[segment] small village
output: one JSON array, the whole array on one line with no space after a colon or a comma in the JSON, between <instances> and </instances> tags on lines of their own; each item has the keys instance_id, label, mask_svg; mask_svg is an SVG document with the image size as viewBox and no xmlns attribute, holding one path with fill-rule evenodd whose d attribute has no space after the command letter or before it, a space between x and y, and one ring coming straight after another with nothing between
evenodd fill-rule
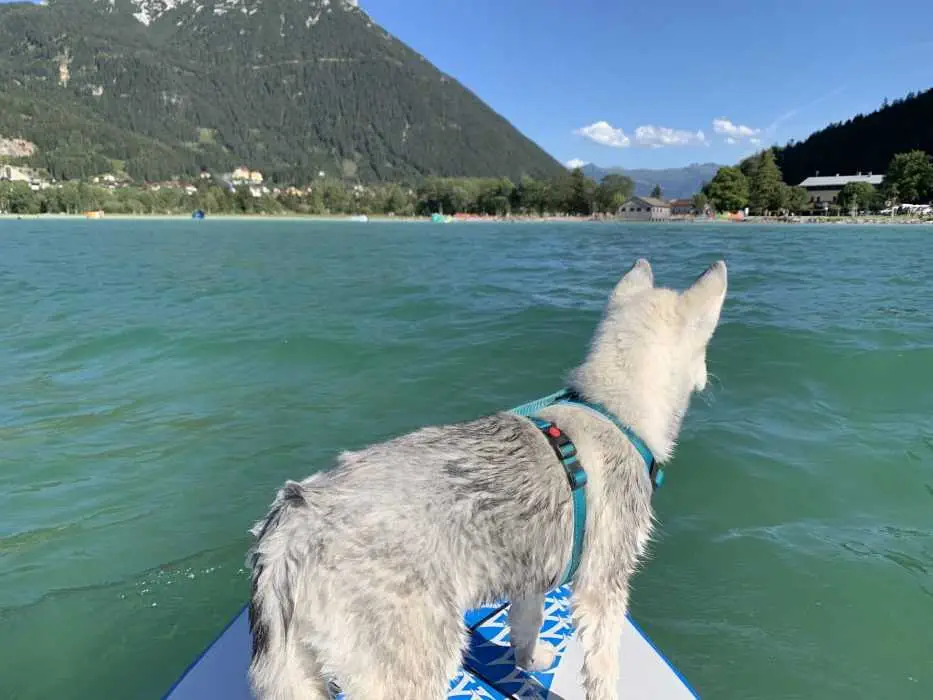
<instances>
[{"instance_id":1,"label":"small village","mask_svg":"<svg viewBox=\"0 0 933 700\"><path fill-rule=\"evenodd\" d=\"M107 214L175 214L203 209L220 213L231 208L225 200L240 201L232 213L254 213L276 214L278 205L291 210L295 202L310 201L317 191L318 196L339 187L344 195L343 199L360 199L372 190L360 184L345 186L319 172L317 183L301 187L271 185L266 182L261 171L242 165L229 172L215 173L204 167L195 177L180 177L164 181L138 182L123 173L105 173L82 180L57 181L36 168L0 163L0 214L81 214L93 218L101 218ZM49 206L48 201L56 199L65 202ZM13 191L20 194L19 198L10 195ZM5 182L9 191L2 189Z\"/></svg>"},{"instance_id":2,"label":"small village","mask_svg":"<svg viewBox=\"0 0 933 700\"><path fill-rule=\"evenodd\" d=\"M87 183L109 190L132 187L154 192L164 189L179 189L190 195L196 194L199 189L195 182L217 184L233 191L238 187L245 187L251 196L258 198L264 195L277 195L283 193L299 195L308 193L310 188L299 189L294 187L284 188L265 186L262 172L240 165L231 172L222 174L216 177L206 168L202 169L197 178L168 180L169 181L137 183L125 174L106 173L89 178ZM53 187L62 187L63 183L47 177L40 170L23 166L6 165L0 164L0 182L5 181L26 183L32 191L41 191Z\"/></svg>"},{"instance_id":3,"label":"small village","mask_svg":"<svg viewBox=\"0 0 933 700\"><path fill-rule=\"evenodd\" d=\"M523 180L518 186L503 178L426 178L419 186L349 183L320 170L313 182L302 186L267 183L261 170L242 164L228 172L215 172L203 166L196 176L159 181L136 181L124 172L107 172L80 180L57 181L42 170L20 164L37 152L33 143L22 139L0 139L0 215L82 215L92 219L112 215L264 215L433 217L445 221L556 219L613 220L650 222L722 220L727 221L784 221L797 222L897 220L923 222L933 219L933 207L928 203L898 201L899 181L886 182L886 176L875 172L823 175L817 172L793 186L783 182L770 150L746 158L738 167L724 166L691 197L665 198L659 185L648 195L633 193L634 183L621 175L595 182L578 169L570 170L563 181ZM922 150L896 155L890 166L896 170L899 162L929 160Z\"/></svg>"}]
</instances>

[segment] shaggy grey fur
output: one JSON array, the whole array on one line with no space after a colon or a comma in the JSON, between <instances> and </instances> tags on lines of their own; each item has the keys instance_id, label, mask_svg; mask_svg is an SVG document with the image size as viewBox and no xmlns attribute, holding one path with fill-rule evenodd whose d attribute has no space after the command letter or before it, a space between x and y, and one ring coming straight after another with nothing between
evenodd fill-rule
<instances>
[{"instance_id":1,"label":"shaggy grey fur","mask_svg":"<svg viewBox=\"0 0 933 700\"><path fill-rule=\"evenodd\" d=\"M254 647L249 679L258 698L281 700L328 698L326 678L334 678L350 700L441 700L459 666L467 640L462 616L467 609L507 597L511 602L509 617L518 665L528 669L549 667L555 651L538 640L545 593L557 584L571 554L572 503L565 473L542 433L525 417L501 413L458 424L429 427L359 451L340 454L336 468L284 486L267 515L251 532L258 537L250 553L253 586L250 613ZM684 293L655 287L649 263L640 259L615 286L585 361L571 373L569 385L589 401L601 402L645 441L661 464L670 458L691 394L706 387L706 347L717 325L727 286L725 263L715 263ZM540 412L573 439L588 477L586 534L580 567L572 587L573 613L584 655L583 679L587 700L608 700L616 696L620 635L628 602L628 583L649 540L653 526L652 489L643 460L626 437L609 421L582 407L557 405Z\"/></svg>"}]
</instances>

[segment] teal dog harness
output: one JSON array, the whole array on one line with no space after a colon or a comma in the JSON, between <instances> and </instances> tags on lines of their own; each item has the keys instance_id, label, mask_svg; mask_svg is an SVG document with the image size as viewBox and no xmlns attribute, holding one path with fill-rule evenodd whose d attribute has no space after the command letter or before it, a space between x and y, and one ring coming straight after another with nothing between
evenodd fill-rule
<instances>
[{"instance_id":1,"label":"teal dog harness","mask_svg":"<svg viewBox=\"0 0 933 700\"><path fill-rule=\"evenodd\" d=\"M639 453L646 465L653 491L662 485L664 476L650 449L643 440L636 435L632 429L622 423L601 404L588 402L571 390L563 390L537 401L517 407L512 412L527 416L546 437L565 470L571 490L573 509L573 534L571 558L559 585L567 585L575 576L581 559L586 523L586 493L587 475L577 456L576 448L571 440L552 422L540 418L533 414L546 407L561 403L581 406L612 422L629 440Z\"/></svg>"}]
</instances>

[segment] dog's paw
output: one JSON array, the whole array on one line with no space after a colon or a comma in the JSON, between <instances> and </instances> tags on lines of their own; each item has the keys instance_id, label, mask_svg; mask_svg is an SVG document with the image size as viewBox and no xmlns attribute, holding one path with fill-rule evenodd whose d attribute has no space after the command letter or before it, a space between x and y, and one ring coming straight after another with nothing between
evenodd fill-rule
<instances>
[{"instance_id":1,"label":"dog's paw","mask_svg":"<svg viewBox=\"0 0 933 700\"><path fill-rule=\"evenodd\" d=\"M554 646L547 642L539 641L536 644L529 658L522 655L517 658L517 665L527 671L534 672L539 672L547 670L552 666L557 656L557 650Z\"/></svg>"}]
</instances>

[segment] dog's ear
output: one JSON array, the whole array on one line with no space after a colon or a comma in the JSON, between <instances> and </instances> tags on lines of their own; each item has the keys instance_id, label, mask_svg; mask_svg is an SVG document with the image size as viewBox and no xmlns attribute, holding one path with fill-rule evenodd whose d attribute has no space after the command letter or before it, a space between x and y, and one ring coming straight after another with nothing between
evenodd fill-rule
<instances>
[{"instance_id":1,"label":"dog's ear","mask_svg":"<svg viewBox=\"0 0 933 700\"><path fill-rule=\"evenodd\" d=\"M626 273L618 283L613 291L611 298L611 303L615 304L623 301L632 294L652 288L654 284L653 272L649 263L646 259L640 257Z\"/></svg>"},{"instance_id":2,"label":"dog's ear","mask_svg":"<svg viewBox=\"0 0 933 700\"><path fill-rule=\"evenodd\" d=\"M725 262L720 260L709 267L682 296L681 301L685 310L685 316L691 330L702 343L708 342L717 326L727 289L727 270Z\"/></svg>"}]
</instances>

